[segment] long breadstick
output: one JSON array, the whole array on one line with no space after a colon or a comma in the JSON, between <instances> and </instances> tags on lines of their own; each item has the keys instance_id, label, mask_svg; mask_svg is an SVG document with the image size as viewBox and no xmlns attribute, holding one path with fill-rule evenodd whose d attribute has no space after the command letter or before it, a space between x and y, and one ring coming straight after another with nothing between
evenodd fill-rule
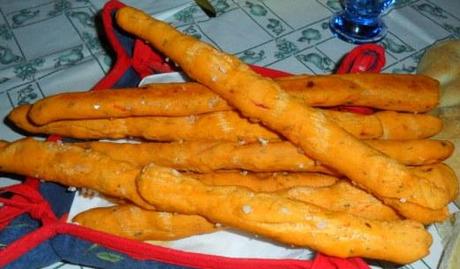
<instances>
[{"instance_id":1,"label":"long breadstick","mask_svg":"<svg viewBox=\"0 0 460 269\"><path fill-rule=\"evenodd\" d=\"M389 110L413 112L426 112L434 108L438 104L440 96L439 82L429 77L417 75L388 74L355 73L353 74L339 74L316 76L311 76L307 75L278 78L275 81L293 97L299 99L306 104L320 107L334 105L352 105L372 107L384 110Z\"/></svg>"},{"instance_id":2,"label":"long breadstick","mask_svg":"<svg viewBox=\"0 0 460 269\"><path fill-rule=\"evenodd\" d=\"M162 143L137 143L83 142L75 145L95 150L110 156L115 159L126 161L142 166L152 162L162 166L174 168L179 170L201 172L208 172L218 170L230 170L234 169L261 172L289 171L296 172L319 172L331 174L337 174L337 172L330 169L306 156L289 142L272 142L264 144L259 143L241 144L229 142L211 141L188 141L184 142ZM435 140L407 140L403 141L381 140L366 140L364 142L391 157L407 165L423 165L441 162L449 157L453 150L453 144L447 141Z\"/></svg>"},{"instance_id":3,"label":"long breadstick","mask_svg":"<svg viewBox=\"0 0 460 269\"><path fill-rule=\"evenodd\" d=\"M386 260L398 263L408 263L416 260L426 255L431 242L431 237L421 224L410 220L396 221L380 221L370 220L339 212L333 212L311 205L272 194L252 192L245 188L237 187L213 186L206 185L192 178L180 174L175 170L160 167L153 165L145 166L137 181L139 192L146 200L162 210L187 214L196 214L201 215L213 222L270 238L287 244L308 247L329 255L341 257L351 257L355 256Z\"/></svg>"},{"instance_id":4,"label":"long breadstick","mask_svg":"<svg viewBox=\"0 0 460 269\"><path fill-rule=\"evenodd\" d=\"M96 91L63 93L41 99L33 105L29 116L34 124L43 125L53 121L75 119L91 119L113 117L152 116L184 116L233 109L227 102L204 86L193 82L177 83L153 84L147 85L142 88L118 89L114 91ZM439 98L439 93L436 81L426 76L386 74L369 74L362 74L324 75L316 76L293 76L274 80L288 93L308 105L323 107L328 107L342 105L354 105L379 108L379 109L414 112L423 112L434 108Z\"/></svg>"},{"instance_id":5,"label":"long breadstick","mask_svg":"<svg viewBox=\"0 0 460 269\"><path fill-rule=\"evenodd\" d=\"M29 138L25 138L12 143L0 142L0 171L22 175L35 177L69 186L90 188L106 195L129 200L143 208L152 209L153 207L146 202L138 193L135 184L135 179L140 171L139 167L123 161L116 161L106 155L86 149L61 143L49 142L43 142Z\"/></svg>"},{"instance_id":6,"label":"long breadstick","mask_svg":"<svg viewBox=\"0 0 460 269\"><path fill-rule=\"evenodd\" d=\"M217 230L215 224L211 223L201 216L195 215L186 215L173 213L148 210L129 204L128 204L107 207L93 208L80 213L74 217L72 221L89 228L127 238L132 239L145 241L146 240L174 240L194 235L212 232Z\"/></svg>"},{"instance_id":7,"label":"long breadstick","mask_svg":"<svg viewBox=\"0 0 460 269\"><path fill-rule=\"evenodd\" d=\"M364 140L364 142L374 148L406 165L424 165L442 162L451 156L455 148L453 143L447 140L423 139L417 139L413 140Z\"/></svg>"},{"instance_id":8,"label":"long breadstick","mask_svg":"<svg viewBox=\"0 0 460 269\"><path fill-rule=\"evenodd\" d=\"M138 117L109 119L75 120L63 120L40 126L34 125L28 118L29 104L14 108L9 114L9 118L16 126L30 133L57 134L68 137L87 139L139 137L151 140L161 141L194 140L217 140L238 141L275 140L282 139L279 135L257 123L251 122L244 118L234 111L227 111L184 117ZM350 133L361 139L413 139L429 137L439 132L442 127L442 123L438 118L428 115L420 115L392 112L379 112L372 115L361 115L352 113L333 111L324 111L330 118Z\"/></svg>"},{"instance_id":9,"label":"long breadstick","mask_svg":"<svg viewBox=\"0 0 460 269\"><path fill-rule=\"evenodd\" d=\"M449 195L444 188L439 188L427 179L413 174L405 166L373 149L369 146L358 140L330 120L321 112L296 101L271 80L263 77L254 72L237 58L221 52L206 44L189 36L182 34L171 26L155 19L141 11L130 7L124 7L117 12L116 17L118 24L125 30L147 41L178 64L193 79L207 86L248 117L258 119L270 128L279 132L295 144L300 146L308 155L339 171L364 188L382 198L390 199L402 206L407 202L434 209L441 209L449 203Z\"/></svg>"},{"instance_id":10,"label":"long breadstick","mask_svg":"<svg viewBox=\"0 0 460 269\"><path fill-rule=\"evenodd\" d=\"M82 120L59 121L40 126L33 125L27 118L27 113L31 106L27 105L16 107L10 114L9 118L15 125L25 131L36 134L56 134L66 137L86 139L98 139L107 138L114 139L136 137L158 141L198 140L255 141L259 139L274 140L280 140L279 136L273 132L255 123L251 123L234 112L218 112L199 116L177 117L141 117L110 119Z\"/></svg>"},{"instance_id":11,"label":"long breadstick","mask_svg":"<svg viewBox=\"0 0 460 269\"><path fill-rule=\"evenodd\" d=\"M288 198L302 201L319 206L327 210L341 212L345 212L362 218L377 220L396 220L400 218L396 212L390 207L385 205L380 201L368 193L353 186L344 180L340 180L335 184L331 186L321 187L296 187L286 190L277 192L277 194Z\"/></svg>"},{"instance_id":12,"label":"long breadstick","mask_svg":"<svg viewBox=\"0 0 460 269\"><path fill-rule=\"evenodd\" d=\"M377 220L390 220L401 219L396 212L368 193L353 186L346 181L330 176L314 173L277 173L274 175L262 175L254 173L221 172L219 173L189 174L185 174L208 185L225 186L241 186L249 188L252 192L271 192L281 196L306 202L332 211L345 212L365 218Z\"/></svg>"},{"instance_id":13,"label":"long breadstick","mask_svg":"<svg viewBox=\"0 0 460 269\"><path fill-rule=\"evenodd\" d=\"M317 188L307 187L298 187L277 193L288 198L302 201L322 207L329 210L340 212L345 212L368 219L383 220L391 220L398 219L398 214L391 207L396 207L399 211L406 210L406 215L410 215L409 219L428 225L437 222L445 221L449 216L448 207L436 210L429 209L412 204L402 208L398 208L399 204L391 204L391 201L386 205L376 198L364 191L352 186L343 180L331 186Z\"/></svg>"},{"instance_id":14,"label":"long breadstick","mask_svg":"<svg viewBox=\"0 0 460 269\"><path fill-rule=\"evenodd\" d=\"M374 219L390 219L394 217L394 211L384 205L371 195L348 184L312 185L312 181L306 181L305 177L311 177L311 180L322 180L318 183L324 184L329 182L321 182L325 179L316 174L306 173L287 173L284 177L286 177L289 188L285 186L273 186L274 183L272 177L267 180L259 178L261 175L249 173L222 172L220 173L190 174L190 176L206 184L226 186L244 186L256 192L274 192L289 198L307 202L324 208L336 211L348 212L358 216ZM407 218L426 224L444 221L450 216L447 207L440 209L433 210L413 204L406 204L397 211L404 211ZM455 178L450 169L444 165L434 165L414 168L414 173L422 173L427 170L435 174L431 178L441 181L446 180L446 178ZM391 200L383 200L386 204L392 207L399 207L399 203L395 203ZM455 191L455 185L451 189L452 199L456 196ZM292 177L302 177L294 182L290 182ZM283 178L283 174L277 173L277 177ZM333 180L334 176L328 176L327 180ZM340 182L338 178L335 178L335 182Z\"/></svg>"},{"instance_id":15,"label":"long breadstick","mask_svg":"<svg viewBox=\"0 0 460 269\"><path fill-rule=\"evenodd\" d=\"M284 172L278 173L255 173L243 171L231 171L229 172L194 173L183 173L186 175L199 180L204 183L210 185L235 186L244 186L256 192L276 192L298 187L309 187L313 188L322 187L326 187L334 185L339 179L336 177L319 173L288 173Z\"/></svg>"}]
</instances>

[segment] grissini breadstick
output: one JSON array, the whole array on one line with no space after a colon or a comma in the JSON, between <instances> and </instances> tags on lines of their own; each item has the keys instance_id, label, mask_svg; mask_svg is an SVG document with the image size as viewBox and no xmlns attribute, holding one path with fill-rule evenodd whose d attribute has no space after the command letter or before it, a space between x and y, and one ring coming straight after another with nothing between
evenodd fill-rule
<instances>
[{"instance_id":1,"label":"grissini breadstick","mask_svg":"<svg viewBox=\"0 0 460 269\"><path fill-rule=\"evenodd\" d=\"M240 144L232 142L210 141L190 141L166 143L122 143L100 142L79 142L75 145L101 152L115 159L126 161L142 166L152 162L158 165L169 167L184 171L207 172L218 170L230 170L234 169L261 172L289 171L294 172L319 172L333 174L337 173L305 155L289 142L284 141L265 143L267 144L255 143ZM423 165L441 162L449 157L453 150L453 144L447 141L423 139L425 140L406 140L402 141L384 140L365 140L364 142L406 165Z\"/></svg>"},{"instance_id":2,"label":"grissini breadstick","mask_svg":"<svg viewBox=\"0 0 460 269\"><path fill-rule=\"evenodd\" d=\"M193 178L181 175L175 170L161 167L152 164L145 166L137 180L138 190L145 199L160 209L166 211L201 215L213 222L263 236L287 244L308 247L329 255L341 257L350 257L357 256L384 260L400 263L409 263L425 256L431 243L431 237L421 224L409 220L383 221L369 220L344 213L330 211L298 201L267 193L255 193L245 188L233 186L212 186L206 185Z\"/></svg>"},{"instance_id":3,"label":"grissini breadstick","mask_svg":"<svg viewBox=\"0 0 460 269\"><path fill-rule=\"evenodd\" d=\"M278 173L255 173L243 171L230 171L228 172L194 173L183 173L186 175L196 179L206 184L211 185L234 186L244 186L256 192L272 192L290 189L296 187L325 187L330 186L337 182L339 178L319 173L288 173L284 172Z\"/></svg>"},{"instance_id":4,"label":"grissini breadstick","mask_svg":"<svg viewBox=\"0 0 460 269\"><path fill-rule=\"evenodd\" d=\"M34 124L41 125L58 120L81 119L91 119L113 117L152 116L184 116L233 109L227 102L204 86L194 82L174 83L150 84L140 88L118 89L114 91L94 91L63 93L41 99L32 106L29 116ZM308 105L314 106L325 107L344 105L356 105L388 110L415 112L423 112L434 108L439 98L438 85L436 81L426 76L397 74L352 74L307 76L303 75L274 79L287 93Z\"/></svg>"},{"instance_id":5,"label":"grissini breadstick","mask_svg":"<svg viewBox=\"0 0 460 269\"><path fill-rule=\"evenodd\" d=\"M353 186L346 181L330 176L314 173L281 173L271 174L224 172L216 173L192 174L185 174L207 185L228 186L241 186L246 187L255 192L271 192L281 196L309 203L333 211L346 212L360 217L377 220L390 220L401 219L396 212L368 193Z\"/></svg>"},{"instance_id":6,"label":"grissini breadstick","mask_svg":"<svg viewBox=\"0 0 460 269\"><path fill-rule=\"evenodd\" d=\"M64 93L44 98L34 104L30 112L29 117L34 124L41 125L60 120L81 119L96 119L112 117L114 118L140 116L185 116L218 111L232 110L226 102L204 87L197 83L189 83L185 84L168 84L174 87L161 87L161 85L153 90L148 90L149 86L141 88L120 89L114 90L78 92Z\"/></svg>"},{"instance_id":7,"label":"grissini breadstick","mask_svg":"<svg viewBox=\"0 0 460 269\"><path fill-rule=\"evenodd\" d=\"M359 216L375 219L390 219L396 213L392 209L383 205L378 199L354 186L345 183L324 185L325 186L312 185L304 180L299 180L292 182L288 181L290 189L283 186L273 186L274 180L270 178L268 180L260 179L258 174L247 173L247 175L233 172L221 172L219 173L190 174L190 176L206 184L228 186L244 186L256 192L274 192L289 198L307 202L327 209L352 213ZM406 203L404 207L400 207L399 203L395 203L391 200L383 200L386 204L392 207L399 207L399 211L405 211L406 218L427 224L446 220L450 216L447 207L440 209L433 210L413 204ZM436 165L432 166L420 167L414 168L417 174L424 170L431 170L431 173L437 173L433 177L440 181L449 178L455 177L449 168L443 165ZM313 173L287 173L286 176L289 179L296 176L311 177L312 180L324 180L317 174ZM337 178L335 178L335 182L342 182ZM265 182L269 187L261 186ZM334 179L334 176L329 176L329 180ZM283 175L283 173L277 173L277 175ZM452 192L454 196L455 186Z\"/></svg>"},{"instance_id":8,"label":"grissini breadstick","mask_svg":"<svg viewBox=\"0 0 460 269\"><path fill-rule=\"evenodd\" d=\"M280 140L281 138L277 133L270 130L257 123L251 122L234 111L226 111L183 117L142 117L70 120L62 120L39 126L32 124L28 118L29 105L21 105L11 111L9 118L16 126L30 133L57 134L68 137L87 139L139 137L151 140L164 141L187 140L218 140L235 141ZM387 112L380 112L370 115L360 115L355 113L332 111L324 111L328 117L353 135L361 139L375 139L379 138L392 139L413 139L429 137L439 132L442 127L442 123L438 118L428 115L418 115L394 112L390 117ZM382 113L384 120L379 119Z\"/></svg>"},{"instance_id":9,"label":"grissini breadstick","mask_svg":"<svg viewBox=\"0 0 460 269\"><path fill-rule=\"evenodd\" d=\"M124 7L117 11L116 19L121 28L145 40L180 65L187 75L198 82L207 86L248 117L258 119L269 128L277 131L292 142L302 148L306 154L339 171L368 191L377 195L403 204L407 202L434 209L441 209L449 203L449 194L443 189L431 183L428 179L419 177L411 173L405 166L373 149L352 136L330 120L320 111L304 105L291 97L270 79L257 74L241 61L235 57L218 51L214 48L194 38L181 33L168 24L157 20L139 10L129 7Z\"/></svg>"},{"instance_id":10,"label":"grissini breadstick","mask_svg":"<svg viewBox=\"0 0 460 269\"><path fill-rule=\"evenodd\" d=\"M396 220L401 218L391 207L387 206L370 194L353 186L348 182L344 180L341 180L331 186L319 187L294 187L290 189L276 192L281 196L305 202L316 205L328 210L348 213L359 217L376 220Z\"/></svg>"},{"instance_id":11,"label":"grissini breadstick","mask_svg":"<svg viewBox=\"0 0 460 269\"><path fill-rule=\"evenodd\" d=\"M407 219L410 219L421 223L427 225L438 222L442 222L448 219L450 215L447 205L443 208L439 209L431 209L414 204L408 203L401 207L401 203L398 203L393 200L389 199L383 199L383 203L387 205L400 213L401 215L404 214Z\"/></svg>"},{"instance_id":12,"label":"grissini breadstick","mask_svg":"<svg viewBox=\"0 0 460 269\"><path fill-rule=\"evenodd\" d=\"M59 121L40 126L33 125L27 118L27 112L30 106L25 105L15 108L9 115L9 119L18 127L25 131L36 134L57 134L65 137L85 139L98 139L107 138L114 139L135 137L158 141L198 140L251 141L258 141L259 139L272 140L279 140L280 136L256 123L252 123L232 111L218 112L196 116L178 117L140 117L109 119L79 120Z\"/></svg>"},{"instance_id":13,"label":"grissini breadstick","mask_svg":"<svg viewBox=\"0 0 460 269\"><path fill-rule=\"evenodd\" d=\"M398 214L391 208L394 207L401 211L405 211L407 218L427 225L437 222L441 222L445 220L449 217L449 213L447 207L436 210L429 209L412 204L408 204L404 207L400 209L398 203L393 204L391 200L385 204L373 196L362 190L353 186L344 180L342 180L331 186L315 188L311 187L295 187L288 190L277 192L282 196L316 205L332 211L345 212L365 218L379 220L390 220L398 219Z\"/></svg>"},{"instance_id":14,"label":"grissini breadstick","mask_svg":"<svg viewBox=\"0 0 460 269\"><path fill-rule=\"evenodd\" d=\"M3 141L0 144L0 171L5 172L34 177L59 183L64 185L76 187L83 187L95 190L106 195L129 200L142 207L151 209L153 207L146 202L138 193L135 184L135 178L140 173L140 168L127 162L120 161L116 161L106 155L86 149L62 143L40 141L29 138L25 138L12 143L8 143Z\"/></svg>"},{"instance_id":15,"label":"grissini breadstick","mask_svg":"<svg viewBox=\"0 0 460 269\"><path fill-rule=\"evenodd\" d=\"M454 171L447 165L443 163L438 163L429 165L421 166L408 167L409 170L420 178L427 178L431 183L439 188L444 190L447 195L449 200L452 201L457 197L459 189L457 176L456 176ZM432 209L403 201L396 201L393 199L388 199L384 197L379 198L386 204L390 206L409 219L415 220L425 224L444 221L449 217L449 214L447 206L439 209Z\"/></svg>"},{"instance_id":16,"label":"grissini breadstick","mask_svg":"<svg viewBox=\"0 0 460 269\"><path fill-rule=\"evenodd\" d=\"M72 221L89 228L127 238L144 241L147 240L161 240L159 241L174 240L194 235L212 232L217 230L215 224L211 223L201 216L195 215L187 215L149 210L144 209L131 204L124 204L107 207L93 208L80 213L74 217Z\"/></svg>"},{"instance_id":17,"label":"grissini breadstick","mask_svg":"<svg viewBox=\"0 0 460 269\"><path fill-rule=\"evenodd\" d=\"M275 142L262 145L256 142L249 144L241 145L237 143L230 143L215 141L190 141L186 142L166 143L144 143L136 144L124 143L96 142L78 143L75 145L99 151L116 159L127 161L139 166L143 166L152 162L158 165L173 168L184 171L189 171L205 173L220 170L244 170L256 172L272 172L281 171L304 172L320 172L328 174L335 174L334 171L307 157L303 154L298 152L289 142Z\"/></svg>"},{"instance_id":18,"label":"grissini breadstick","mask_svg":"<svg viewBox=\"0 0 460 269\"><path fill-rule=\"evenodd\" d=\"M376 139L372 140L364 140L365 143L404 164L409 165L424 165L442 162L451 156L455 148L453 143L447 140L425 139L403 140L391 140Z\"/></svg>"},{"instance_id":19,"label":"grissini breadstick","mask_svg":"<svg viewBox=\"0 0 460 269\"><path fill-rule=\"evenodd\" d=\"M414 112L426 112L432 109L438 104L440 97L439 82L427 76L420 76L396 74L353 73L355 74L338 74L315 76L304 75L283 77L275 80L278 84L292 96L311 106L351 105L372 107L384 110L388 110Z\"/></svg>"},{"instance_id":20,"label":"grissini breadstick","mask_svg":"<svg viewBox=\"0 0 460 269\"><path fill-rule=\"evenodd\" d=\"M420 114L400 113L393 111L382 111L367 115L331 110L320 110L329 120L331 120L351 134L360 139L392 139L392 140L428 138L438 133L442 130L442 120L434 116L426 114Z\"/></svg>"}]
</instances>

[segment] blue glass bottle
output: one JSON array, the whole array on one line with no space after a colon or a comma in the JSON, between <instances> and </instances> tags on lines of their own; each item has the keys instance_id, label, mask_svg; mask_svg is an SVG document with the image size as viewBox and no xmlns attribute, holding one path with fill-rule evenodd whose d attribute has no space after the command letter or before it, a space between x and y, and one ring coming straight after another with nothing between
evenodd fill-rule
<instances>
[{"instance_id":1,"label":"blue glass bottle","mask_svg":"<svg viewBox=\"0 0 460 269\"><path fill-rule=\"evenodd\" d=\"M344 0L343 3L344 10L332 16L330 23L330 29L334 34L345 41L357 44L364 43L371 43L379 41L385 36L387 29L381 17L396 0Z\"/></svg>"}]
</instances>

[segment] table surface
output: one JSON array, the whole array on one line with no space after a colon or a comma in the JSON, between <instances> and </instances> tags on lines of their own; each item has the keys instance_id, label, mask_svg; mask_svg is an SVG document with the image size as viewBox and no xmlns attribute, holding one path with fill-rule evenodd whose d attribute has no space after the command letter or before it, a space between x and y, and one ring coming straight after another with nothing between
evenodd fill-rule
<instances>
[{"instance_id":1,"label":"table surface","mask_svg":"<svg viewBox=\"0 0 460 269\"><path fill-rule=\"evenodd\" d=\"M0 0L0 115L3 119L13 107L26 103L32 103L43 97L66 91L86 91L107 74L113 61L105 45L101 41L95 17L106 1L96 0L26 0L20 1ZM289 0L285 1L267 0L211 0L218 13L216 17L210 18L191 0L128 0L122 2L142 9L156 17L170 22L180 30L210 43L221 50L234 54L246 62L294 73L323 74L331 73L341 59L354 45L342 41L333 36L328 28L328 21L332 13L341 10L340 0ZM460 38L460 1L448 0L399 0L395 6L384 18L389 30L388 35L379 43L386 48L386 62L384 73L415 73L417 64L426 49L439 41ZM0 124L1 139L12 140L22 137L7 125ZM436 268L436 259L428 258L411 265L406 268ZM49 268L80 268L80 266L57 264ZM8 184L10 179L2 178L1 184Z\"/></svg>"}]
</instances>

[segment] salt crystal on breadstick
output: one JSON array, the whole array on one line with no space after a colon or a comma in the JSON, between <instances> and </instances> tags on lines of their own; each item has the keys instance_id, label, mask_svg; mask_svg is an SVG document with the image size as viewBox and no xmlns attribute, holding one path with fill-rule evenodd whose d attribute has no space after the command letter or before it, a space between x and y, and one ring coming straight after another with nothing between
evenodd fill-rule
<instances>
[{"instance_id":1,"label":"salt crystal on breadstick","mask_svg":"<svg viewBox=\"0 0 460 269\"><path fill-rule=\"evenodd\" d=\"M182 34L171 26L155 19L141 11L130 7L124 7L117 12L116 19L121 28L143 39L177 63L192 78L205 85L218 94L247 117L258 119L265 125L281 134L304 150L306 154L337 170L376 196L392 200L404 206L404 203L412 203L434 209L440 209L449 203L449 194L443 189L431 183L428 179L419 177L410 172L405 166L386 156L355 138L330 120L321 112L296 101L270 79L260 76L235 57L218 51L214 48L192 37Z\"/></svg>"}]
</instances>

